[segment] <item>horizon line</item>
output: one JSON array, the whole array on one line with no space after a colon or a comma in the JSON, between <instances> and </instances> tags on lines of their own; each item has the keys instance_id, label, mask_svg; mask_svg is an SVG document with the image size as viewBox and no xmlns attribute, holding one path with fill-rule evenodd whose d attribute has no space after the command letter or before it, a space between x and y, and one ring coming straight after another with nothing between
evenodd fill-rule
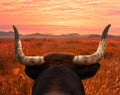
<instances>
[{"instance_id":1,"label":"horizon line","mask_svg":"<svg viewBox=\"0 0 120 95\"><path fill-rule=\"evenodd\" d=\"M102 34L103 33L99 34L97 33L93 33L81 34L76 32L76 33L75 32L71 33L66 33L58 34L46 33L35 32L33 33L23 34L21 33L19 34L23 36L35 34L39 33L37 34L50 35L56 36L67 35L72 34L78 34L79 36L92 35L96 35L101 36ZM14 33L14 31L9 30L11 31L6 31L0 30L0 32L4 32L9 33L10 32ZM120 36L120 35L116 35L108 33L108 35L116 36Z\"/></svg>"}]
</instances>

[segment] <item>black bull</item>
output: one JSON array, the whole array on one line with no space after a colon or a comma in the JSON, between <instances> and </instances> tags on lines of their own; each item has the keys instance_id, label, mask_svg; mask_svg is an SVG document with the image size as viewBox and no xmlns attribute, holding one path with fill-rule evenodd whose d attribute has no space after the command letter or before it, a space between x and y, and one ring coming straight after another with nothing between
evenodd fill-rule
<instances>
[{"instance_id":1,"label":"black bull","mask_svg":"<svg viewBox=\"0 0 120 95\"><path fill-rule=\"evenodd\" d=\"M44 56L36 56L38 57L30 56L25 56L23 52L22 51L21 41L20 40L17 28L14 26L13 26L15 34L15 52L17 60L22 64L26 66L25 71L26 74L31 78L35 80L35 82L32 89L32 95L85 95L84 87L81 80L94 76L100 67L100 64L98 63L103 56L104 54L106 44L105 41L107 34L108 30L110 26L109 24L104 30L102 35L100 43L98 49L94 54L90 55L79 56L79 55L76 56L72 54L58 53L52 53Z\"/></svg>"}]
</instances>

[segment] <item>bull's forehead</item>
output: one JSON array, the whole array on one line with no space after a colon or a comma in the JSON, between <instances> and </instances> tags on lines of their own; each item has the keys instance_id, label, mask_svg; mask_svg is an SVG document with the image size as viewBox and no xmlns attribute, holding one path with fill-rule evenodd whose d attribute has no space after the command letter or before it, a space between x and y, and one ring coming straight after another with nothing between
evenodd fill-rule
<instances>
[{"instance_id":1,"label":"bull's forehead","mask_svg":"<svg viewBox=\"0 0 120 95\"><path fill-rule=\"evenodd\" d=\"M65 63L69 63L73 61L74 55L73 54L69 54L57 53L52 53L50 54L49 54L44 57L45 61L45 62L49 63L50 62L56 62Z\"/></svg>"},{"instance_id":2,"label":"bull's forehead","mask_svg":"<svg viewBox=\"0 0 120 95\"><path fill-rule=\"evenodd\" d=\"M70 94L59 91L50 91L52 92L48 92L43 95L70 95Z\"/></svg>"}]
</instances>

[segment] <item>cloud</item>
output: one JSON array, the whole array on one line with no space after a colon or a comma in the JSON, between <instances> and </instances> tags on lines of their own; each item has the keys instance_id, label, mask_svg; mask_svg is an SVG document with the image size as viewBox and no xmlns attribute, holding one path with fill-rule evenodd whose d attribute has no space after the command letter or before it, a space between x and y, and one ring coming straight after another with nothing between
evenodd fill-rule
<instances>
[{"instance_id":1,"label":"cloud","mask_svg":"<svg viewBox=\"0 0 120 95\"><path fill-rule=\"evenodd\" d=\"M1 1L0 2L0 17L1 15L0 21L4 23L1 24L13 24L11 23L20 24L33 24L54 25L73 26L81 26L86 27L86 26L90 27L103 26L109 23L110 23L118 27L119 24L120 26L119 18L120 20L120 0L79 0L3 0Z\"/></svg>"}]
</instances>

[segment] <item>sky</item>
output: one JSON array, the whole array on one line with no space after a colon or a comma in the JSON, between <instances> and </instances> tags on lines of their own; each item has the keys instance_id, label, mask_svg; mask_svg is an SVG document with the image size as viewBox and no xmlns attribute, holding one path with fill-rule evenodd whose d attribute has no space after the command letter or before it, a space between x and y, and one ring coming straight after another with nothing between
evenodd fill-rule
<instances>
[{"instance_id":1,"label":"sky","mask_svg":"<svg viewBox=\"0 0 120 95\"><path fill-rule=\"evenodd\" d=\"M15 25L18 29L21 34L29 34L39 32L39 33L50 34L57 34L55 35L61 34L74 33L78 33L82 35L87 34L101 34L104 28L107 24L111 24L112 25L110 29L109 34L118 35L120 35L120 0L0 0L0 31L13 31L12 26L13 25Z\"/></svg>"}]
</instances>

